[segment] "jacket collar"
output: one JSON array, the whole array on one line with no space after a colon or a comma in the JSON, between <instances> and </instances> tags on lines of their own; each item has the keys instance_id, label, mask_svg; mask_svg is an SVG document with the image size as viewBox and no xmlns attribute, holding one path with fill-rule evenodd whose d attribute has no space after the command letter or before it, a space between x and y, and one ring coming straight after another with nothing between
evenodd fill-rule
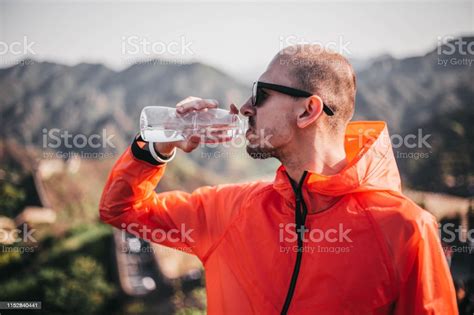
<instances>
[{"instance_id":1,"label":"jacket collar","mask_svg":"<svg viewBox=\"0 0 474 315\"><path fill-rule=\"evenodd\" d=\"M337 174L330 176L325 176L308 170L308 174L303 184L303 189L309 192L332 196L340 196L357 192L380 190L390 190L401 191L401 183L399 173L393 153L386 123L381 121L357 121L348 123L345 136L345 145L346 157L348 161L347 166ZM294 199L293 191L286 172L285 168L282 164L278 169L272 187L286 198Z\"/></svg>"}]
</instances>

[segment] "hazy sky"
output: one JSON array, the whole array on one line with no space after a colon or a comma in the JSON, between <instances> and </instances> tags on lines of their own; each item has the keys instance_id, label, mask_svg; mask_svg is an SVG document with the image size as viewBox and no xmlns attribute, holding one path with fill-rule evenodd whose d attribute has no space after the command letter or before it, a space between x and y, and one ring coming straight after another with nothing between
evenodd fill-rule
<instances>
[{"instance_id":1,"label":"hazy sky","mask_svg":"<svg viewBox=\"0 0 474 315\"><path fill-rule=\"evenodd\" d=\"M265 1L260 3L240 1L211 2L157 1L60 1L0 1L0 66L5 67L24 57L25 52L35 59L74 64L82 61L103 63L115 69L121 69L142 58L165 57L175 64L198 59L246 79L259 73L279 49L290 44L304 41L317 42L340 51L350 58L364 58L386 53L399 57L424 53L434 48L441 37L474 34L474 1L312 1Z\"/></svg>"}]
</instances>

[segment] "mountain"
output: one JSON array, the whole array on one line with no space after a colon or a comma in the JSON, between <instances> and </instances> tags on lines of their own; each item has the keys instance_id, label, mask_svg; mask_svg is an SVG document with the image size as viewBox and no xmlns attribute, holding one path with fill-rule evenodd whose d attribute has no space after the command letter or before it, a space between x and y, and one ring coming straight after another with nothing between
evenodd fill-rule
<instances>
[{"instance_id":1,"label":"mountain","mask_svg":"<svg viewBox=\"0 0 474 315\"><path fill-rule=\"evenodd\" d=\"M74 135L84 135L101 134L103 130L112 136L116 148L103 147L94 149L88 146L80 151L108 151L121 152L138 130L138 119L141 108L150 105L174 106L176 102L190 95L218 99L221 105L227 108L231 102L240 103L248 97L250 88L215 68L200 63L182 64L171 64L156 60L151 62L135 64L122 71L114 71L100 64L80 64L72 67L53 63L30 61L0 71L0 110L1 118L0 135L23 145L35 147L42 150L76 150L63 146L51 148L46 132L56 129ZM391 134L404 138L411 133L417 136L420 129L428 138L429 147L413 148L404 145L395 148L402 175L406 184L415 188L449 192L465 196L474 194L474 172L470 144L473 136L469 129L473 122L472 111L474 96L474 74L472 62L474 57L468 47L474 45L474 37L459 37L443 44L424 55L401 59L386 55L370 60L360 60L356 68L358 83L355 119L374 119L387 121ZM220 147L215 149L206 148L192 153L191 157L198 166L205 166L218 174L232 178L242 178L249 174L255 176L266 172L271 173L276 163L252 161L241 151L223 151ZM222 158L208 158L217 151ZM425 158L418 158L422 152ZM204 159L202 152L208 155Z\"/></svg>"},{"instance_id":2,"label":"mountain","mask_svg":"<svg viewBox=\"0 0 474 315\"><path fill-rule=\"evenodd\" d=\"M471 101L461 108L447 113L435 115L427 122L418 127L431 136L430 148L422 148L411 149L408 155L412 158L405 158L407 151L397 150L398 164L405 181L413 189L443 192L459 196L470 197L474 196L474 145L474 131L472 127L474 123L474 107L472 103L473 95L469 96ZM413 135L418 131L413 130Z\"/></svg>"},{"instance_id":3,"label":"mountain","mask_svg":"<svg viewBox=\"0 0 474 315\"><path fill-rule=\"evenodd\" d=\"M357 73L358 84L355 119L375 119L387 121L392 137L392 144L399 143L402 138L405 142L401 145L394 145L395 154L405 185L417 189L444 192L462 196L474 196L474 153L473 149L474 135L471 130L474 123L474 57L472 49L466 47L474 47L474 36L457 38L437 47L426 55L402 59L396 59L388 55L377 59ZM417 147L412 148L413 140L406 140L412 135L416 136ZM418 141L426 137L426 143Z\"/></svg>"},{"instance_id":4,"label":"mountain","mask_svg":"<svg viewBox=\"0 0 474 315\"><path fill-rule=\"evenodd\" d=\"M356 102L356 119L381 119L387 121L392 132L405 132L430 121L433 116L440 115L465 107L468 103L472 103L474 92L474 63L474 57L473 52L463 54L464 50L459 49L452 52L454 42L459 41L468 46L474 44L474 37L461 37L443 44L425 55L403 59L396 59L388 55L377 59L357 73L358 87Z\"/></svg>"},{"instance_id":5,"label":"mountain","mask_svg":"<svg viewBox=\"0 0 474 315\"><path fill-rule=\"evenodd\" d=\"M72 135L85 135L100 134L104 128L112 135L117 146L122 149L138 130L138 118L142 107L152 105L175 106L176 102L190 95L218 99L221 105L227 108L231 102L241 102L249 90L230 77L214 68L198 63L178 65L166 64L158 60L154 63L136 64L120 72L113 71L100 64L80 64L73 67L45 62L30 62L0 70L0 111L2 119L0 133L2 137L15 139L25 145L45 146L44 137L46 131L57 128Z\"/></svg>"}]
</instances>

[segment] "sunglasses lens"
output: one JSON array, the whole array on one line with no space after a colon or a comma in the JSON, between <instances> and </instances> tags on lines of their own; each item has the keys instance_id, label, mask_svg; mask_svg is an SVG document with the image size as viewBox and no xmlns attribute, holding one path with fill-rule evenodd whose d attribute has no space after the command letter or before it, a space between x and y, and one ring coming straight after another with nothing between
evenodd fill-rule
<instances>
[{"instance_id":1,"label":"sunglasses lens","mask_svg":"<svg viewBox=\"0 0 474 315\"><path fill-rule=\"evenodd\" d=\"M257 87L257 82L255 82L253 83L252 92L252 97L251 102L252 100L252 105L255 106L257 102L257 92L258 94Z\"/></svg>"}]
</instances>

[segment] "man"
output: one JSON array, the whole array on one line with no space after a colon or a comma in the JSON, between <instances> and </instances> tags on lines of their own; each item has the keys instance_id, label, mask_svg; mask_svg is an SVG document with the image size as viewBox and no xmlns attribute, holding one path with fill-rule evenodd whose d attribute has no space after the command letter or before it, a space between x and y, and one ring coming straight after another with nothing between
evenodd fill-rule
<instances>
[{"instance_id":1,"label":"man","mask_svg":"<svg viewBox=\"0 0 474 315\"><path fill-rule=\"evenodd\" d=\"M254 86L252 96L239 111L249 119L247 152L255 158L276 157L281 163L274 181L201 187L192 193L174 191L157 194L153 191L164 175L167 161L173 157L177 147L188 153L198 146L200 137L194 134L186 142L146 144L139 137L117 162L106 184L100 205L100 219L121 229L135 223L144 228L136 235L154 241L145 230L181 231L181 238L160 239L162 244L190 252L198 256L205 267L209 314L457 314L454 287L437 235L437 223L433 216L420 208L401 193L399 175L384 122L349 122L353 115L356 86L354 71L345 58L340 55L312 45L291 46L278 53ZM216 101L189 98L176 105L178 113L217 107ZM237 108L231 104L231 112L237 113Z\"/></svg>"}]
</instances>

